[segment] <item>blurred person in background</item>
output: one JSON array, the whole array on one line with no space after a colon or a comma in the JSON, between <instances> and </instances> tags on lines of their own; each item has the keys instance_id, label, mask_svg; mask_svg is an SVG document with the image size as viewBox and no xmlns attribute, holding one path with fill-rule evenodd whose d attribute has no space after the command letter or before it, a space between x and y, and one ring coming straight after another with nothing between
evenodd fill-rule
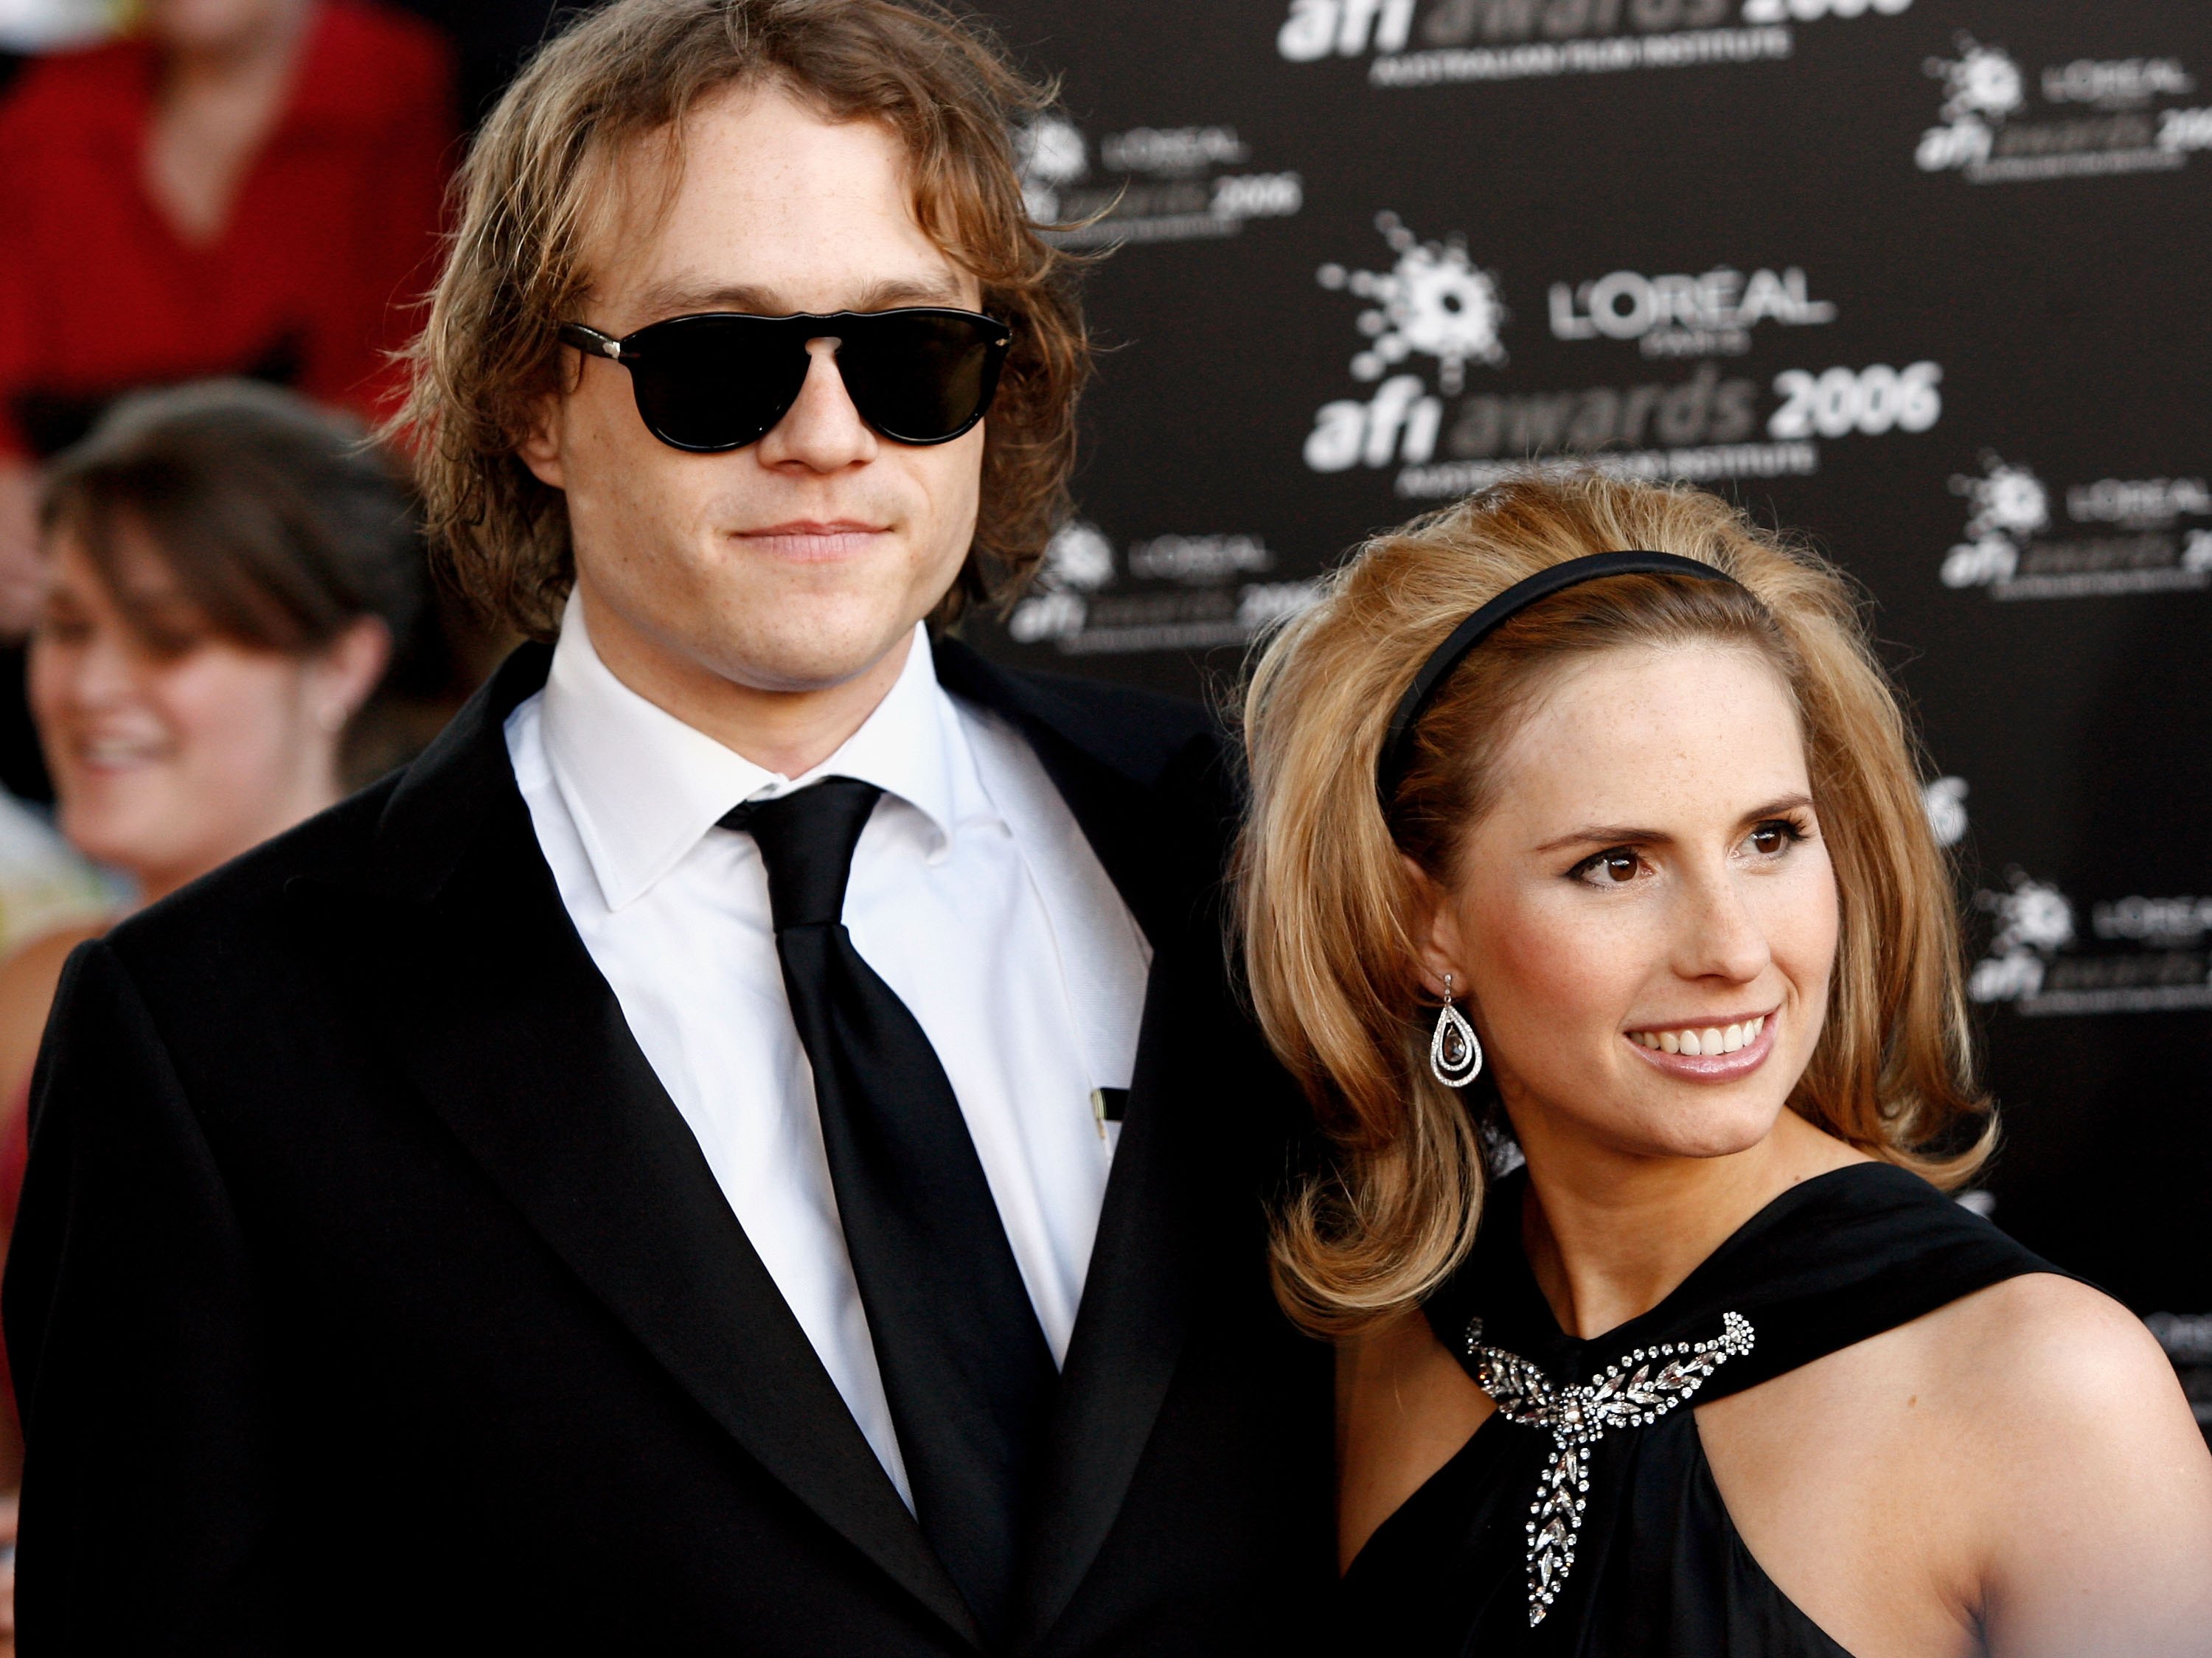
<instances>
[{"instance_id":1,"label":"blurred person in background","mask_svg":"<svg viewBox=\"0 0 2212 1658\"><path fill-rule=\"evenodd\" d=\"M452 53L436 30L418 19L360 0L148 0L139 27L122 39L33 58L16 74L0 108L0 644L21 641L35 613L40 585L33 508L38 465L83 435L113 398L135 389L234 374L291 386L319 401L373 415L394 382L387 355L410 332L407 307L432 278L441 203L454 126ZM0 662L0 781L34 796L44 785L21 715L14 663Z\"/></svg>"},{"instance_id":2,"label":"blurred person in background","mask_svg":"<svg viewBox=\"0 0 2212 1658\"><path fill-rule=\"evenodd\" d=\"M81 853L133 879L139 904L151 902L335 802L362 770L393 756L392 724L381 704L363 716L400 643L414 638L424 611L425 569L404 489L354 423L276 388L234 380L131 398L48 471L40 513L45 593L29 653L31 702L58 790L60 830ZM70 950L112 924L113 914L47 933L0 963L0 1221L11 1229L28 1147L24 1096L58 977ZM12 1490L20 1474L20 1443L12 1414L0 1419L0 1490ZM0 1530L12 1534L12 1510L0 1512Z\"/></svg>"}]
</instances>

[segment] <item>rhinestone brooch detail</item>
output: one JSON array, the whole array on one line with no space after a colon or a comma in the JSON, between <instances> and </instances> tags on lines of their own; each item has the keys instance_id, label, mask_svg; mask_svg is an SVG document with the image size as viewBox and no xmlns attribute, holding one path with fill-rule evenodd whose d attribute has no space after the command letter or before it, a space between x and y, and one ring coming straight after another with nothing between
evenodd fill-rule
<instances>
[{"instance_id":1,"label":"rhinestone brooch detail","mask_svg":"<svg viewBox=\"0 0 2212 1658\"><path fill-rule=\"evenodd\" d=\"M1591 1448L1611 1430L1650 1425L1691 1398L1725 1361L1751 1352L1755 1335L1750 1321L1732 1310L1724 1314L1721 1335L1700 1343L1670 1343L1633 1350L1585 1385L1557 1385L1538 1367L1515 1354L1481 1344L1482 1320L1469 1321L1465 1350L1474 1364L1476 1381L1509 1421L1548 1430L1555 1442L1526 1526L1529 1625L1541 1625L1571 1569L1586 1500Z\"/></svg>"}]
</instances>

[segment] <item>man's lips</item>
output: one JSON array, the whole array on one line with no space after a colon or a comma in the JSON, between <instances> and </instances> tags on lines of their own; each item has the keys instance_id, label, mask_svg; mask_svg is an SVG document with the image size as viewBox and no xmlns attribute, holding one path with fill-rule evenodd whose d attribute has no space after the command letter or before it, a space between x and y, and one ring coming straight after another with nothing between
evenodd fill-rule
<instances>
[{"instance_id":1,"label":"man's lips","mask_svg":"<svg viewBox=\"0 0 2212 1658\"><path fill-rule=\"evenodd\" d=\"M866 550L889 531L886 526L853 520L795 520L736 533L735 538L755 550L799 560L830 560L854 556Z\"/></svg>"}]
</instances>

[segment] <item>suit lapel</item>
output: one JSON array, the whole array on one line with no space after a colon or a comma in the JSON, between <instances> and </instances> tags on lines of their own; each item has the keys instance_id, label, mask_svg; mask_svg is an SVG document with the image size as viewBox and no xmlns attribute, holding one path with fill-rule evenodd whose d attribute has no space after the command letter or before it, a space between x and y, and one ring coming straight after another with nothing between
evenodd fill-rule
<instances>
[{"instance_id":1,"label":"suit lapel","mask_svg":"<svg viewBox=\"0 0 2212 1658\"><path fill-rule=\"evenodd\" d=\"M947 689L1015 722L1027 738L1155 949L1129 1098L1066 1362L1034 1527L1017 1649L1040 1641L1066 1607L1098 1555L1122 1504L1172 1379L1189 1320L1188 1207L1171 1093L1176 1024L1200 961L1218 970L1219 933L1213 906L1227 814L1218 774L1219 748L1208 728L1194 719L1188 739L1163 756L1115 752L1109 732L1091 732L1050 682L1016 677L994 668L955 642L938 641L939 677Z\"/></svg>"},{"instance_id":2,"label":"suit lapel","mask_svg":"<svg viewBox=\"0 0 2212 1658\"><path fill-rule=\"evenodd\" d=\"M1066 1361L1034 1523L1020 1632L1027 1640L1041 1639L1064 1611L1096 1559L1121 1509L1180 1357L1189 1314L1182 1238L1185 1206L1176 1180L1175 1122L1163 1099L1168 1046L1158 1037L1176 993L1157 960L1147 993L1133 1086Z\"/></svg>"},{"instance_id":3,"label":"suit lapel","mask_svg":"<svg viewBox=\"0 0 2212 1658\"><path fill-rule=\"evenodd\" d=\"M549 1246L697 1401L766 1470L971 1644L981 1644L975 1620L901 1501L725 1199L698 1146L631 1035L616 999L568 920L507 763L502 726L506 713L544 681L545 653L526 647L410 773L386 809L366 885L349 889L299 882L287 893L310 943L356 987L390 1052L434 1113Z\"/></svg>"}]
</instances>

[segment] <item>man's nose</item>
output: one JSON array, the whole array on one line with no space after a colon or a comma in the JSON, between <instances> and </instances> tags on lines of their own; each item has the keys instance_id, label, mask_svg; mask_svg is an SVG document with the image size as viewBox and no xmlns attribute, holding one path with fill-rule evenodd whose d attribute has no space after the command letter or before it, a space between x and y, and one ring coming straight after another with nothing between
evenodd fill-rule
<instances>
[{"instance_id":1,"label":"man's nose","mask_svg":"<svg viewBox=\"0 0 2212 1658\"><path fill-rule=\"evenodd\" d=\"M836 364L836 353L841 343L832 336L807 341L810 364L798 398L775 427L761 440L759 459L763 465L830 473L874 458L879 440L854 407Z\"/></svg>"}]
</instances>

